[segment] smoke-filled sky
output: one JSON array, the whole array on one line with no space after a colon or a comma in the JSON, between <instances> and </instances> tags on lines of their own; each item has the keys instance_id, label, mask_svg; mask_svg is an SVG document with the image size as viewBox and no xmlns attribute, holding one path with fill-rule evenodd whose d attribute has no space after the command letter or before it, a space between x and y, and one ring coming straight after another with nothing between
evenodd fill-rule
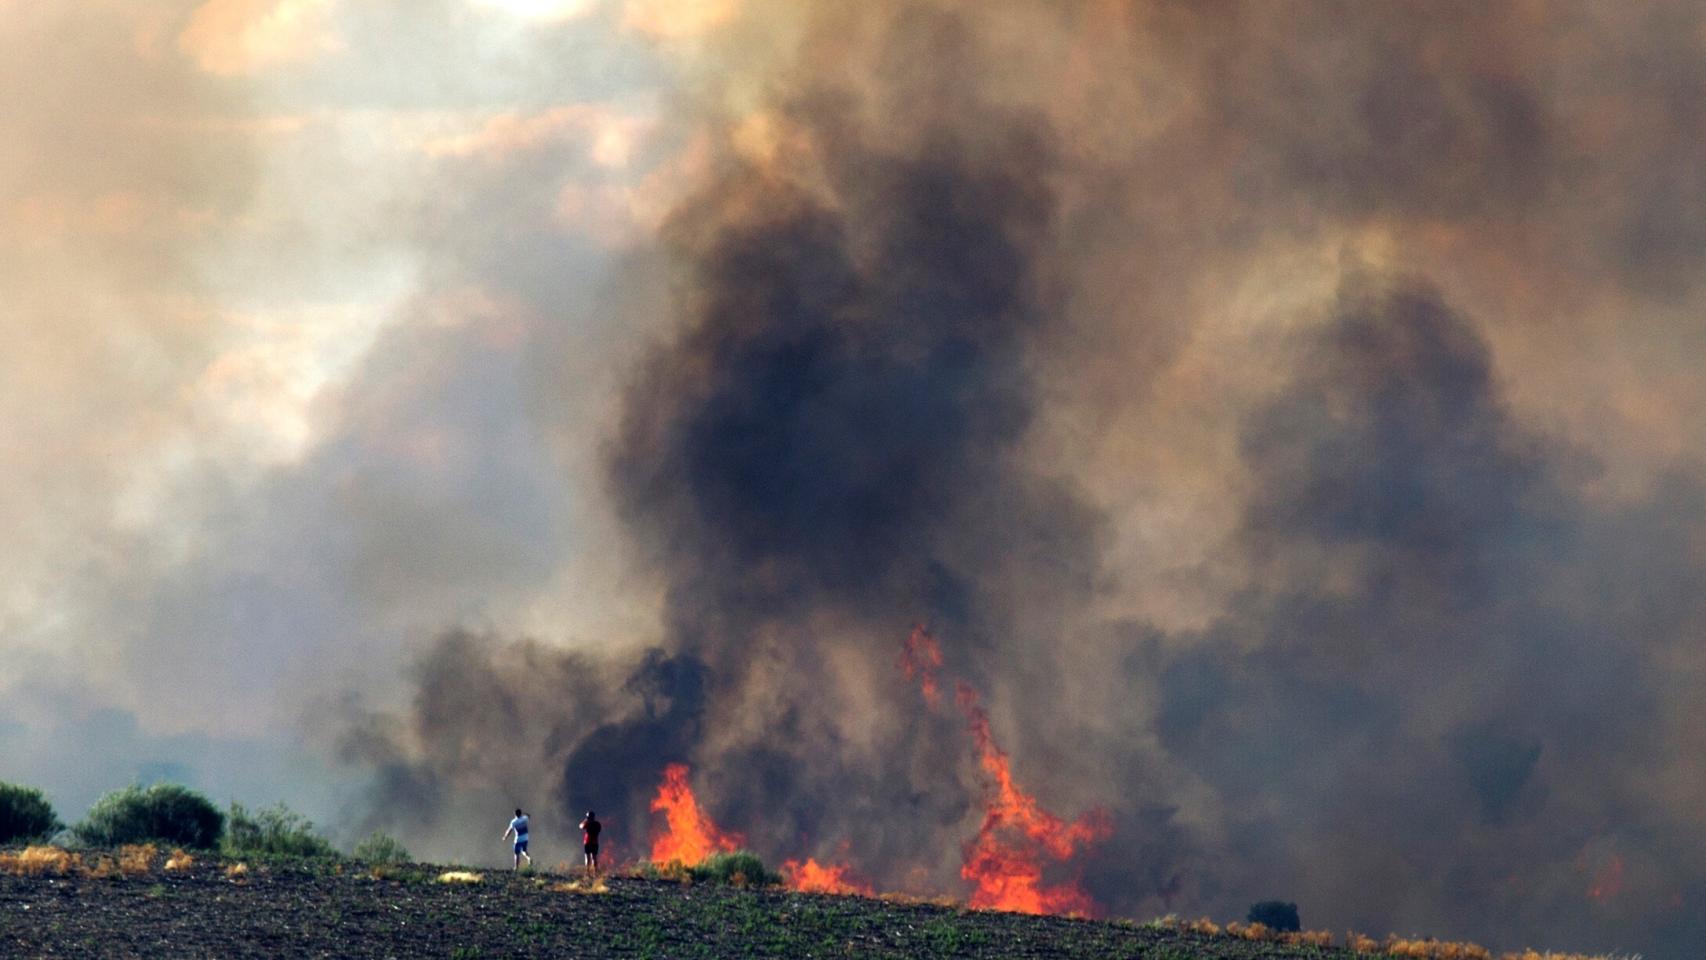
<instances>
[{"instance_id":1,"label":"smoke-filled sky","mask_svg":"<svg viewBox=\"0 0 1706 960\"><path fill-rule=\"evenodd\" d=\"M945 672L974 686L1020 782L1065 818L1100 809L1112 833L1064 870L1109 915L1241 915L1257 899L1297 900L1306 925L1680 959L1706 938L1706 724L1696 692L1706 680L1706 410L1706 14L1693 4L823 0L0 0L0 344L0 664L0 779L42 785L71 820L103 789L165 777L248 803L287 799L343 837L384 826L421 854L483 861L509 807L532 807L544 841L596 806L619 856L644 854L649 799L667 763L688 763L703 804L768 858L833 856L886 888L959 894L959 858L981 819L978 758L958 713L930 706L896 664L914 622L941 641Z\"/></svg>"}]
</instances>

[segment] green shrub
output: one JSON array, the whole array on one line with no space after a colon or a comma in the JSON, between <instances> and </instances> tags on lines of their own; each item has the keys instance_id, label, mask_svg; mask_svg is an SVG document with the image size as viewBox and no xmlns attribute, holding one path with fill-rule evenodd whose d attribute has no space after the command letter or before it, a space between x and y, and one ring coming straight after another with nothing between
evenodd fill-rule
<instances>
[{"instance_id":1,"label":"green shrub","mask_svg":"<svg viewBox=\"0 0 1706 960\"><path fill-rule=\"evenodd\" d=\"M649 880L664 880L680 882L689 878L687 869L678 861L671 861L660 863L648 860L640 860L631 867L632 875Z\"/></svg>"},{"instance_id":2,"label":"green shrub","mask_svg":"<svg viewBox=\"0 0 1706 960\"><path fill-rule=\"evenodd\" d=\"M252 813L241 804L234 802L230 805L229 821L221 851L230 856L336 857L337 853L330 843L316 832L312 823L308 818L291 810L282 802Z\"/></svg>"},{"instance_id":3,"label":"green shrub","mask_svg":"<svg viewBox=\"0 0 1706 960\"><path fill-rule=\"evenodd\" d=\"M698 865L688 868L688 873L696 882L708 882L742 886L762 886L775 885L782 882L780 875L768 871L756 855L746 850L714 854Z\"/></svg>"},{"instance_id":4,"label":"green shrub","mask_svg":"<svg viewBox=\"0 0 1706 960\"><path fill-rule=\"evenodd\" d=\"M210 849L217 845L224 826L224 816L206 797L182 785L162 783L143 788L135 785L107 793L96 802L73 831L78 840L93 846L111 846L152 841L200 849Z\"/></svg>"},{"instance_id":5,"label":"green shrub","mask_svg":"<svg viewBox=\"0 0 1706 960\"><path fill-rule=\"evenodd\" d=\"M64 827L44 794L38 789L0 782L0 843L46 839Z\"/></svg>"},{"instance_id":6,"label":"green shrub","mask_svg":"<svg viewBox=\"0 0 1706 960\"><path fill-rule=\"evenodd\" d=\"M352 858L373 864L398 864L410 862L412 858L408 850L398 841L387 834L376 830L373 834L356 845L352 853Z\"/></svg>"}]
</instances>

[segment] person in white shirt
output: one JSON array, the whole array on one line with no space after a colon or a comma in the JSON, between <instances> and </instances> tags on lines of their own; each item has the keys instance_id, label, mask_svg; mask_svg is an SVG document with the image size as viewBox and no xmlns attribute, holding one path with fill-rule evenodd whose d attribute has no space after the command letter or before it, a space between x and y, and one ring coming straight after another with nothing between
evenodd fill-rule
<instances>
[{"instance_id":1,"label":"person in white shirt","mask_svg":"<svg viewBox=\"0 0 1706 960\"><path fill-rule=\"evenodd\" d=\"M529 817L518 807L503 836L505 840L514 834L513 850L514 856L514 868L518 870L524 858L531 867L531 858L528 853L529 827Z\"/></svg>"}]
</instances>

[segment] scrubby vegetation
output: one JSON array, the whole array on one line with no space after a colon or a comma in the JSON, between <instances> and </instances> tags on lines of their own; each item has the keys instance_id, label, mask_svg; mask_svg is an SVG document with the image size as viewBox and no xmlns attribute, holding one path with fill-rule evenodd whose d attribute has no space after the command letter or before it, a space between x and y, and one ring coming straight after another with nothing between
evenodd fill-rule
<instances>
[{"instance_id":1,"label":"scrubby vegetation","mask_svg":"<svg viewBox=\"0 0 1706 960\"><path fill-rule=\"evenodd\" d=\"M313 823L306 817L291 810L281 802L271 807L251 812L241 804L233 802L230 807L226 831L221 848L227 855L238 857L276 856L336 858L337 850L315 831Z\"/></svg>"},{"instance_id":2,"label":"scrubby vegetation","mask_svg":"<svg viewBox=\"0 0 1706 960\"><path fill-rule=\"evenodd\" d=\"M750 851L740 850L714 854L695 866L686 866L678 862L658 863L643 861L633 867L628 874L642 879L721 884L736 887L763 887L780 885L785 881L781 875L766 868L761 859Z\"/></svg>"},{"instance_id":3,"label":"scrubby vegetation","mask_svg":"<svg viewBox=\"0 0 1706 960\"><path fill-rule=\"evenodd\" d=\"M689 875L697 882L720 883L739 887L780 885L783 879L779 874L769 871L756 855L745 849L732 852L714 854L698 865L689 869Z\"/></svg>"},{"instance_id":4,"label":"scrubby vegetation","mask_svg":"<svg viewBox=\"0 0 1706 960\"><path fill-rule=\"evenodd\" d=\"M0 782L0 843L41 840L47 839L65 827L40 789Z\"/></svg>"},{"instance_id":5,"label":"scrubby vegetation","mask_svg":"<svg viewBox=\"0 0 1706 960\"><path fill-rule=\"evenodd\" d=\"M358 843L352 851L353 859L376 865L408 863L411 859L410 853L399 841L380 831L375 831L372 835Z\"/></svg>"},{"instance_id":6,"label":"scrubby vegetation","mask_svg":"<svg viewBox=\"0 0 1706 960\"><path fill-rule=\"evenodd\" d=\"M163 783L144 788L135 785L107 793L92 806L83 820L72 829L79 842L92 846L109 847L153 841L199 849L212 849L218 845L226 818L206 797L182 785Z\"/></svg>"}]
</instances>

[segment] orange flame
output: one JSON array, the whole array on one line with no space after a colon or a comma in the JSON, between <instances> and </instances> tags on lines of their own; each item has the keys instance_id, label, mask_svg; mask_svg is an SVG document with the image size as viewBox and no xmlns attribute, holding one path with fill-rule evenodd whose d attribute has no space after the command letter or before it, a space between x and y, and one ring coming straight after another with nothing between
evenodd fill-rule
<instances>
[{"instance_id":1,"label":"orange flame","mask_svg":"<svg viewBox=\"0 0 1706 960\"><path fill-rule=\"evenodd\" d=\"M1596 873L1587 892L1588 899L1600 902L1606 902L1617 897L1622 892L1624 885L1624 863L1621 857L1614 854Z\"/></svg>"},{"instance_id":2,"label":"orange flame","mask_svg":"<svg viewBox=\"0 0 1706 960\"><path fill-rule=\"evenodd\" d=\"M688 767L683 764L670 764L665 768L663 780L650 806L651 811L665 814L665 833L652 837L651 860L656 863L678 862L685 866L697 865L716 852L737 850L745 843L743 834L722 832L701 809L687 781Z\"/></svg>"},{"instance_id":3,"label":"orange flame","mask_svg":"<svg viewBox=\"0 0 1706 960\"><path fill-rule=\"evenodd\" d=\"M1014 781L1009 758L994 741L990 721L976 690L964 681L956 682L956 703L965 716L977 749L980 766L990 780L984 819L976 837L966 844L960 876L973 885L970 907L1037 914L1095 914L1094 900L1075 882L1044 885L1045 861L1065 863L1084 848L1106 838L1113 832L1106 813L1096 809L1069 823L1043 808ZM938 643L922 626L915 626L904 644L900 665L909 679L918 679L926 702L934 706L939 699L935 671L944 664Z\"/></svg>"},{"instance_id":4,"label":"orange flame","mask_svg":"<svg viewBox=\"0 0 1706 960\"><path fill-rule=\"evenodd\" d=\"M851 879L848 875L851 868L845 864L820 864L813 858L808 857L804 862L791 859L782 864L781 871L789 887L800 892L868 896L875 896L874 886Z\"/></svg>"},{"instance_id":5,"label":"orange flame","mask_svg":"<svg viewBox=\"0 0 1706 960\"><path fill-rule=\"evenodd\" d=\"M1037 914L1094 914L1095 902L1075 881L1052 886L1043 885L1043 858L1068 862L1076 852L1111 835L1111 826L1105 813L1094 809L1070 824L1040 806L1034 796L1025 793L1013 779L1008 756L994 743L988 716L974 688L961 680L956 686L956 702L966 716L977 747L980 764L994 787L986 802L985 817L976 838L967 845L960 876L974 884L971 907Z\"/></svg>"},{"instance_id":6,"label":"orange flame","mask_svg":"<svg viewBox=\"0 0 1706 960\"><path fill-rule=\"evenodd\" d=\"M904 644L900 664L908 680L919 678L921 689L927 703L933 706L938 702L939 694L935 671L943 665L943 658L938 644L922 625L915 625Z\"/></svg>"}]
</instances>

